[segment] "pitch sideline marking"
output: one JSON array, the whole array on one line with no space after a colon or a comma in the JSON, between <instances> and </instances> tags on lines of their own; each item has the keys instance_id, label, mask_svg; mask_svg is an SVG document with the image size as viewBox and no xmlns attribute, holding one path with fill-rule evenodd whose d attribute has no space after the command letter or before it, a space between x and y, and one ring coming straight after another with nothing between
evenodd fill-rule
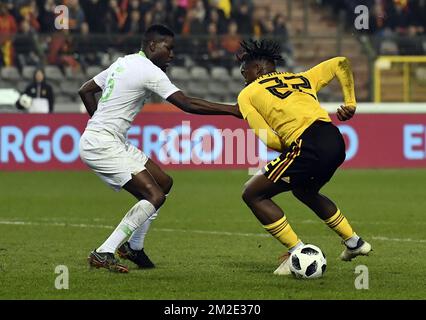
<instances>
[{"instance_id":1,"label":"pitch sideline marking","mask_svg":"<svg viewBox=\"0 0 426 320\"><path fill-rule=\"evenodd\" d=\"M107 225L76 224L74 223L58 223L60 222L52 223L26 222L22 221L10 221L0 220L0 225L9 225L32 226L42 226L65 227L90 228L107 229L114 229L115 227ZM199 230L185 230L181 229L159 228L154 228L154 230L162 232L183 232L203 234L233 236L256 237L270 237L270 234L241 233L235 232L215 231ZM380 236L372 236L371 239L375 240L384 241L403 242L426 243L426 240L421 239L401 238L391 238Z\"/></svg>"}]
</instances>

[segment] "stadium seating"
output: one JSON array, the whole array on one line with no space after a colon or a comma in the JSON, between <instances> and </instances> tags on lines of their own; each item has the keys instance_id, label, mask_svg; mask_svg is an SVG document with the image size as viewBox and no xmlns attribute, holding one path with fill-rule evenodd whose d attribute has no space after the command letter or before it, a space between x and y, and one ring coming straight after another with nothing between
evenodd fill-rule
<instances>
[{"instance_id":1,"label":"stadium seating","mask_svg":"<svg viewBox=\"0 0 426 320\"><path fill-rule=\"evenodd\" d=\"M258 31L257 37L274 36L282 43L285 65L279 66L278 70L283 71L301 72L308 69L318 63L334 56L341 55L348 56L352 63L356 81L356 93L359 101L365 101L371 98L371 77L370 62L363 43L354 35L353 30L339 29L339 22L333 9L326 0L300 1L252 0L253 12L263 9L271 20L277 12L285 16L286 26L289 38L273 32L269 34L264 30ZM194 35L190 32L182 35L178 30L175 51L175 60L168 73L172 81L185 92L203 98L212 97L230 102L235 101L238 94L244 86L239 66L236 63L234 54L227 54L221 59L212 60L206 44L209 36L205 34ZM61 62L54 62L49 59L51 35L37 34L37 42L43 50L40 60L46 64L45 69L47 79L52 85L58 101L74 102L79 101L77 91L81 84L99 73L121 56L139 50L140 42L140 32L133 35L119 33L115 34L93 34L93 40L86 48L85 53L80 53L77 47L71 56L81 67L70 66ZM36 67L32 65L25 65L18 59L16 67L1 67L0 76L0 88L16 88L21 92L32 79ZM338 101L342 99L338 81L333 81L328 88L323 90L320 95L324 101ZM398 53L398 44L388 39L377 42L376 52L392 54ZM92 50L97 47L96 60L83 60L83 56ZM418 43L426 52L426 38ZM20 55L25 54L26 46L20 46ZM79 43L78 35L73 33L76 39L76 44Z\"/></svg>"}]
</instances>

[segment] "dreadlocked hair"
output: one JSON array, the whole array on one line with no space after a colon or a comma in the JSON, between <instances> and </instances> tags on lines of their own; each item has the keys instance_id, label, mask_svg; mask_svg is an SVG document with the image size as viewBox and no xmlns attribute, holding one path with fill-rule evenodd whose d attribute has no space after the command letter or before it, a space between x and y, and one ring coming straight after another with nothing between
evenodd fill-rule
<instances>
[{"instance_id":1,"label":"dreadlocked hair","mask_svg":"<svg viewBox=\"0 0 426 320\"><path fill-rule=\"evenodd\" d=\"M266 39L258 41L251 39L250 40L241 42L241 53L237 54L237 58L240 63L245 62L256 60L266 60L274 63L280 61L284 60L281 55L281 49L279 44L275 41Z\"/></svg>"}]
</instances>

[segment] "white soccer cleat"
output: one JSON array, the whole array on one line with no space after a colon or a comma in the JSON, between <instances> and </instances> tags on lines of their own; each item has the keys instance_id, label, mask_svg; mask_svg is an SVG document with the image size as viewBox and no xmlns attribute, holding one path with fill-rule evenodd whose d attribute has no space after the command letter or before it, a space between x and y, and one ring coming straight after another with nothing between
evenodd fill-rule
<instances>
[{"instance_id":1,"label":"white soccer cleat","mask_svg":"<svg viewBox=\"0 0 426 320\"><path fill-rule=\"evenodd\" d=\"M278 275L291 275L290 266L290 253L285 253L281 258L282 263L280 265L274 272L273 274Z\"/></svg>"},{"instance_id":2,"label":"white soccer cleat","mask_svg":"<svg viewBox=\"0 0 426 320\"><path fill-rule=\"evenodd\" d=\"M364 241L360 238L358 241L358 246L353 249L346 247L344 251L340 254L340 259L344 261L350 261L354 258L360 255L368 256L368 255L372 249L371 245L368 242Z\"/></svg>"}]
</instances>

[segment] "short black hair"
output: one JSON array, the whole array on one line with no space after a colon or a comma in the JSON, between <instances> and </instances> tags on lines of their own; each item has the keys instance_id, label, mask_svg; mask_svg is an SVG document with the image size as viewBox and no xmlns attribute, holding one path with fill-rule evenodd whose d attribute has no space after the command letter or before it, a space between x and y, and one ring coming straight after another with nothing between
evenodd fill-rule
<instances>
[{"instance_id":1,"label":"short black hair","mask_svg":"<svg viewBox=\"0 0 426 320\"><path fill-rule=\"evenodd\" d=\"M145 47L150 41L157 40L162 37L170 37L174 38L175 34L174 33L171 29L164 25L158 24L154 24L156 25L152 25L145 31L143 39L143 46Z\"/></svg>"},{"instance_id":2,"label":"short black hair","mask_svg":"<svg viewBox=\"0 0 426 320\"><path fill-rule=\"evenodd\" d=\"M281 47L279 43L275 41L271 40L265 39L259 41L252 39L248 40L240 43L241 49L237 56L239 63L248 62L256 60L265 60L274 63L284 61L283 57L281 55Z\"/></svg>"}]
</instances>

